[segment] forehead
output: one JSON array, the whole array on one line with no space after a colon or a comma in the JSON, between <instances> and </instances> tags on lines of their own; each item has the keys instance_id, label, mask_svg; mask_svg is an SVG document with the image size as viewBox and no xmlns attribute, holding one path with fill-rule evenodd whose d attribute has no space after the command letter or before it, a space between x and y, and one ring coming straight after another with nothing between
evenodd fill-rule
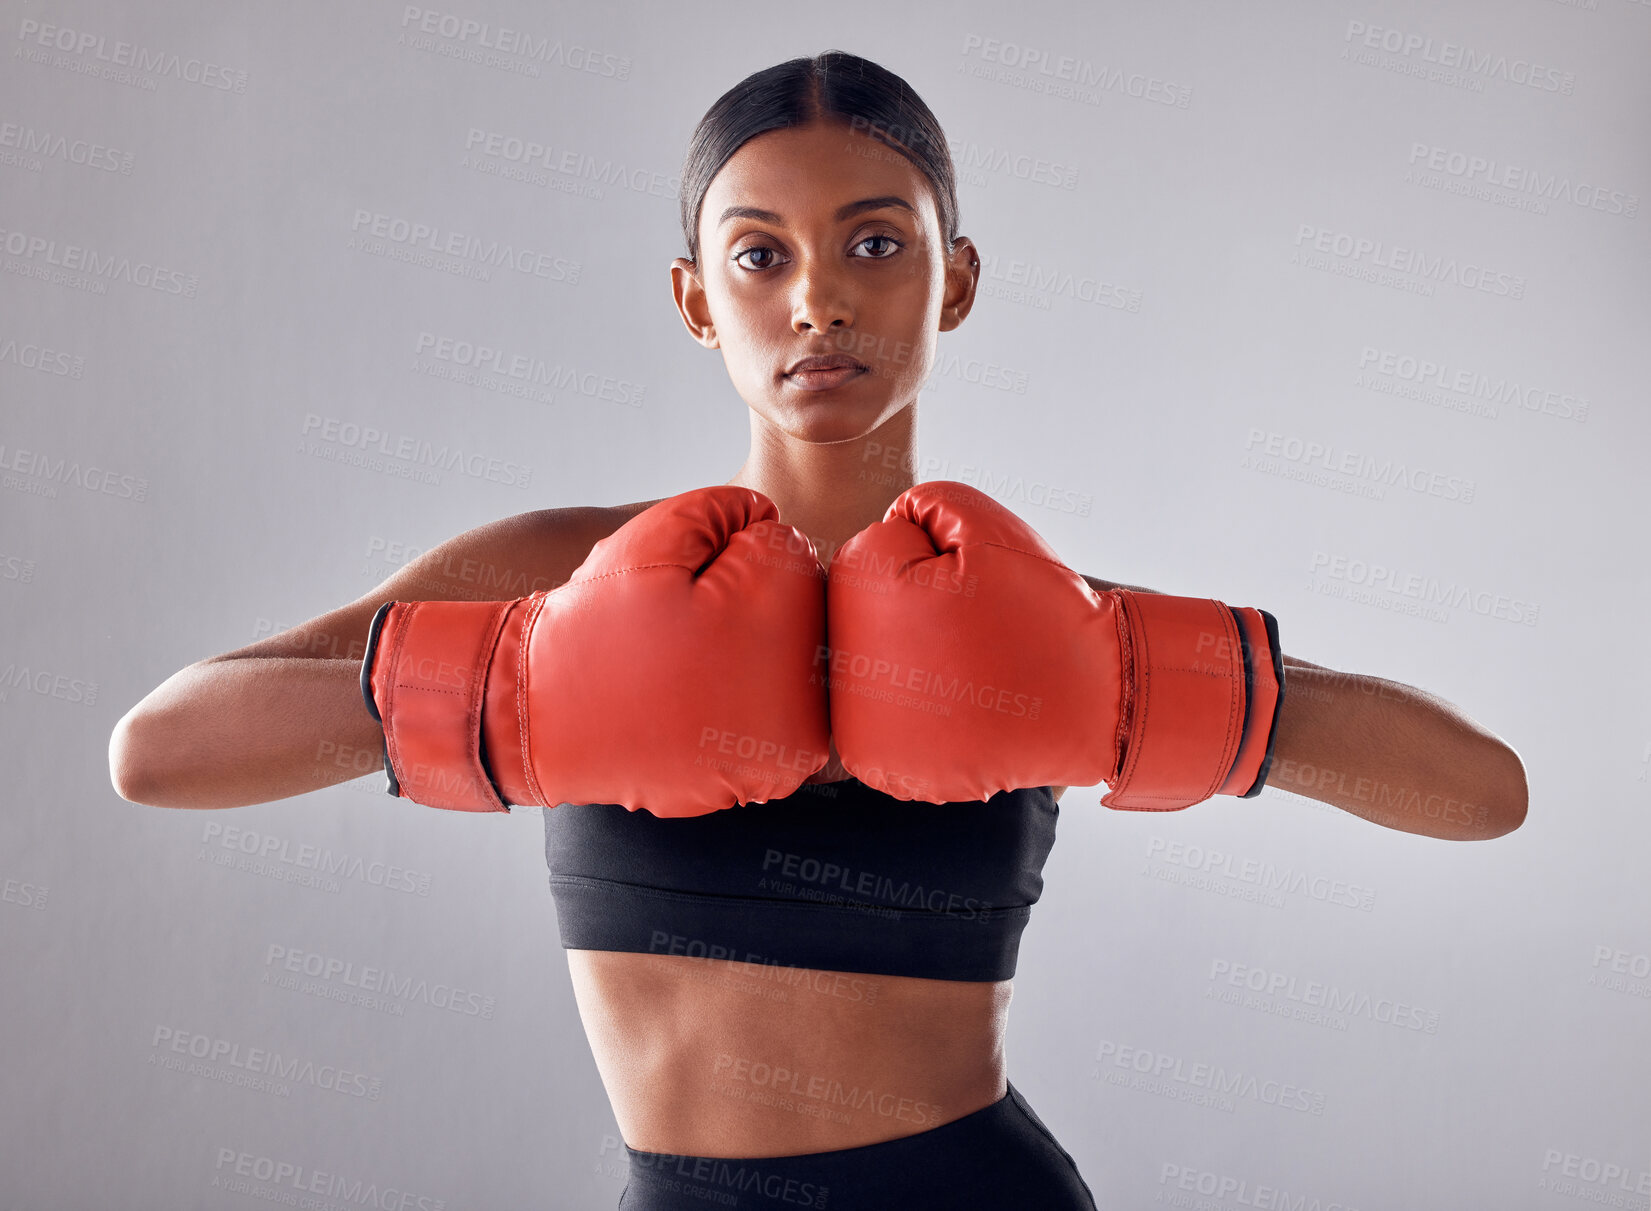
<instances>
[{"instance_id":1,"label":"forehead","mask_svg":"<svg viewBox=\"0 0 1651 1211\"><path fill-rule=\"evenodd\" d=\"M757 207L779 214L787 223L830 221L831 214L844 202L877 195L898 195L912 203L924 223L933 221L933 202L925 175L899 150L845 123L832 122L768 131L749 139L721 168L707 189L700 215L705 236L715 237L723 209L733 205Z\"/></svg>"}]
</instances>

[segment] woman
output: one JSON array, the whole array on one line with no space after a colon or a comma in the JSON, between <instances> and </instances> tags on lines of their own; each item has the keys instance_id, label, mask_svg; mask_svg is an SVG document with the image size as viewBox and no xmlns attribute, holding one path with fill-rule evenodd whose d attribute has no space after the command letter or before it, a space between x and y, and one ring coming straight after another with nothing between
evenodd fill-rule
<instances>
[{"instance_id":1,"label":"woman","mask_svg":"<svg viewBox=\"0 0 1651 1211\"><path fill-rule=\"evenodd\" d=\"M834 747L795 794L679 821L600 802L545 807L548 860L580 1013L629 1152L631 1175L620 1207L1095 1207L1075 1164L1005 1078L1004 1039L1016 943L1052 840L1059 787L1011 788L984 802L907 803L849 776ZM691 336L721 356L750 414L751 450L728 484L757 492L812 542L822 567L915 484L916 398L933 364L937 337L969 314L980 275L976 247L959 233L952 164L936 119L903 81L869 61L835 51L756 72L717 101L695 130L683 176L682 219L688 254L671 265L674 299ZM475 599L475 568L505 570L523 593L565 585L599 543L661 502L529 512L463 533L422 556L363 598L283 634L186 668L123 717L110 744L115 788L132 801L185 808L270 802L359 776L387 737L362 700L362 666L386 603ZM1519 826L1527 804L1523 765L1514 750L1438 698L1385 680L1337 672L1287 656L1265 780L1396 829L1451 839L1495 838ZM920 884L949 893L935 947L893 955L886 941L912 913L895 890ZM775 929L765 914L781 901L797 924ZM710 901L740 912L693 916ZM1097 594L1127 588L1084 576Z\"/></svg>"}]
</instances>

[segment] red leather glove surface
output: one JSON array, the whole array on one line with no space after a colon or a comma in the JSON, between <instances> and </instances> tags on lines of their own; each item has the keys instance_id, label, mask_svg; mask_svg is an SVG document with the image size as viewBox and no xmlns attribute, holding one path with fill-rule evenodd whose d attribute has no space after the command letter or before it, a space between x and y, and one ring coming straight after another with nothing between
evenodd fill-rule
<instances>
[{"instance_id":1,"label":"red leather glove surface","mask_svg":"<svg viewBox=\"0 0 1651 1211\"><path fill-rule=\"evenodd\" d=\"M903 492L884 517L838 549L828 573L831 733L846 768L860 781L902 799L941 802L985 799L1000 790L1039 785L1111 785L1108 807L1174 811L1217 794L1253 795L1264 782L1281 690L1276 625L1264 610L1230 608L1220 601L1117 590L1097 593L1020 518L978 489L952 481L931 481Z\"/></svg>"},{"instance_id":2,"label":"red leather glove surface","mask_svg":"<svg viewBox=\"0 0 1651 1211\"><path fill-rule=\"evenodd\" d=\"M565 585L510 602L391 602L375 618L363 670L363 696L384 727L390 791L426 805L461 810L505 810L505 805L610 802L662 816L691 816L790 794L826 762L829 742L827 696L816 662L824 634L824 574L809 539L781 522L771 500L749 489L720 485L686 492L653 505L597 544Z\"/></svg>"}]
</instances>

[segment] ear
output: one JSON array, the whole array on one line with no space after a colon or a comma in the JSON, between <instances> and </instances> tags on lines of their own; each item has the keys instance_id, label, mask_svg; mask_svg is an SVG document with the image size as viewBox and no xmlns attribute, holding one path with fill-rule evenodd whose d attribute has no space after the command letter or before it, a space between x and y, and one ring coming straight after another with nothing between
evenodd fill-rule
<instances>
[{"instance_id":1,"label":"ear","mask_svg":"<svg viewBox=\"0 0 1651 1211\"><path fill-rule=\"evenodd\" d=\"M945 292L938 326L940 331L949 331L957 328L972 309L980 275L978 250L968 237L959 235L946 262L946 275Z\"/></svg>"},{"instance_id":2,"label":"ear","mask_svg":"<svg viewBox=\"0 0 1651 1211\"><path fill-rule=\"evenodd\" d=\"M720 348L708 305L708 301L696 263L685 258L678 257L673 260L670 267L673 296L680 315L689 333L696 342L707 348Z\"/></svg>"}]
</instances>

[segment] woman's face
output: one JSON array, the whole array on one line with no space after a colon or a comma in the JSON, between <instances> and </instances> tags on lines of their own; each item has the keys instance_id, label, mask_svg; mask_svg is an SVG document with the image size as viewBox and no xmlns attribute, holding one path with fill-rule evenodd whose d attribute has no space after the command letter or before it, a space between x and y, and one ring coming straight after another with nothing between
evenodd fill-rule
<instances>
[{"instance_id":1,"label":"woman's face","mask_svg":"<svg viewBox=\"0 0 1651 1211\"><path fill-rule=\"evenodd\" d=\"M700 343L721 350L732 381L746 403L779 429L801 440L824 443L863 437L915 399L933 364L937 333L957 327L972 305L978 257L971 242L961 236L948 257L929 181L902 153L842 122L829 122L766 132L746 142L718 172L705 196L699 218L699 265L680 258L673 262L673 287L683 320ZM791 372L799 360L816 355L843 355L861 366L840 383Z\"/></svg>"}]
</instances>

